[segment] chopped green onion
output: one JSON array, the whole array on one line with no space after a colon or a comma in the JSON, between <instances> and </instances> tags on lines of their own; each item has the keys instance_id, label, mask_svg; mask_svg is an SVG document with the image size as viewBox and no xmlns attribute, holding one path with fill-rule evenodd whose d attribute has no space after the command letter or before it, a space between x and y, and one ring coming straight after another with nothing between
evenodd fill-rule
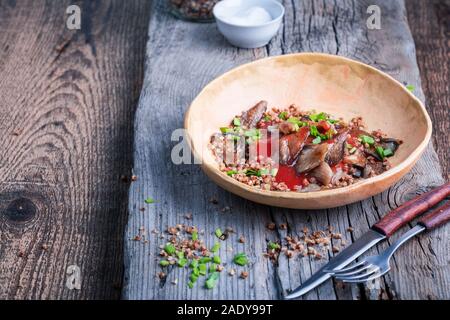
<instances>
[{"instance_id":1,"label":"chopped green onion","mask_svg":"<svg viewBox=\"0 0 450 320\"><path fill-rule=\"evenodd\" d=\"M198 240L198 232L197 231L193 231L192 234L192 240L194 241Z\"/></svg>"},{"instance_id":2,"label":"chopped green onion","mask_svg":"<svg viewBox=\"0 0 450 320\"><path fill-rule=\"evenodd\" d=\"M236 126L241 126L241 122L239 118L235 117L233 120L233 124Z\"/></svg>"},{"instance_id":3,"label":"chopped green onion","mask_svg":"<svg viewBox=\"0 0 450 320\"><path fill-rule=\"evenodd\" d=\"M272 120L271 116L269 115L265 115L263 119L266 121L268 121Z\"/></svg>"},{"instance_id":4,"label":"chopped green onion","mask_svg":"<svg viewBox=\"0 0 450 320\"><path fill-rule=\"evenodd\" d=\"M188 286L191 290L193 288L194 284L194 282L190 281L188 282Z\"/></svg>"},{"instance_id":5,"label":"chopped green onion","mask_svg":"<svg viewBox=\"0 0 450 320\"><path fill-rule=\"evenodd\" d=\"M268 248L272 250L275 250L280 249L280 245L277 243L273 242L269 242L268 244Z\"/></svg>"},{"instance_id":6,"label":"chopped green onion","mask_svg":"<svg viewBox=\"0 0 450 320\"><path fill-rule=\"evenodd\" d=\"M160 266L165 267L169 265L170 264L169 261L165 260L162 260L159 262Z\"/></svg>"},{"instance_id":7,"label":"chopped green onion","mask_svg":"<svg viewBox=\"0 0 450 320\"><path fill-rule=\"evenodd\" d=\"M313 114L309 115L309 117L312 121L317 122L321 120L326 120L328 115L323 112L322 112L318 114Z\"/></svg>"},{"instance_id":8,"label":"chopped green onion","mask_svg":"<svg viewBox=\"0 0 450 320\"><path fill-rule=\"evenodd\" d=\"M248 259L245 253L240 253L234 256L233 262L241 266L245 266L248 262Z\"/></svg>"},{"instance_id":9,"label":"chopped green onion","mask_svg":"<svg viewBox=\"0 0 450 320\"><path fill-rule=\"evenodd\" d=\"M221 262L221 260L219 256L215 255L213 258L213 262L216 264L220 264Z\"/></svg>"},{"instance_id":10,"label":"chopped green onion","mask_svg":"<svg viewBox=\"0 0 450 320\"><path fill-rule=\"evenodd\" d=\"M207 272L207 265L205 264L200 264L199 267L199 274L205 276Z\"/></svg>"},{"instance_id":11,"label":"chopped green onion","mask_svg":"<svg viewBox=\"0 0 450 320\"><path fill-rule=\"evenodd\" d=\"M198 260L194 260L196 259L192 260L189 267L194 269L198 267Z\"/></svg>"},{"instance_id":12,"label":"chopped green onion","mask_svg":"<svg viewBox=\"0 0 450 320\"><path fill-rule=\"evenodd\" d=\"M339 122L340 120L329 119L327 120L330 124L334 124Z\"/></svg>"},{"instance_id":13,"label":"chopped green onion","mask_svg":"<svg viewBox=\"0 0 450 320\"><path fill-rule=\"evenodd\" d=\"M406 85L406 87L408 91L413 92L415 90L415 86L413 85L408 84L410 85Z\"/></svg>"},{"instance_id":14,"label":"chopped green onion","mask_svg":"<svg viewBox=\"0 0 450 320\"><path fill-rule=\"evenodd\" d=\"M211 273L216 271L217 269L217 267L218 265L214 263L212 263L211 265L210 263L209 272Z\"/></svg>"},{"instance_id":15,"label":"chopped green onion","mask_svg":"<svg viewBox=\"0 0 450 320\"><path fill-rule=\"evenodd\" d=\"M182 258L178 260L178 265L179 267L183 267L187 264L188 260L186 258Z\"/></svg>"},{"instance_id":16,"label":"chopped green onion","mask_svg":"<svg viewBox=\"0 0 450 320\"><path fill-rule=\"evenodd\" d=\"M312 141L313 144L320 144L322 140L320 136L319 136L314 139Z\"/></svg>"},{"instance_id":17,"label":"chopped green onion","mask_svg":"<svg viewBox=\"0 0 450 320\"><path fill-rule=\"evenodd\" d=\"M220 239L223 235L223 233L221 229L219 228L218 227L215 231L215 233L216 237Z\"/></svg>"},{"instance_id":18,"label":"chopped green onion","mask_svg":"<svg viewBox=\"0 0 450 320\"><path fill-rule=\"evenodd\" d=\"M193 268L191 276L192 275L193 275L197 277L200 275L199 268L200 267L196 267L194 268Z\"/></svg>"},{"instance_id":19,"label":"chopped green onion","mask_svg":"<svg viewBox=\"0 0 450 320\"><path fill-rule=\"evenodd\" d=\"M254 139L255 140L259 139L261 137L261 133L259 129L250 129L245 131L244 134L246 137L250 137Z\"/></svg>"},{"instance_id":20,"label":"chopped green onion","mask_svg":"<svg viewBox=\"0 0 450 320\"><path fill-rule=\"evenodd\" d=\"M180 251L176 251L176 255L178 258L179 259L185 258L184 257L184 253Z\"/></svg>"},{"instance_id":21,"label":"chopped green onion","mask_svg":"<svg viewBox=\"0 0 450 320\"><path fill-rule=\"evenodd\" d=\"M231 177L233 174L237 174L239 172L235 170L229 170L228 172L227 170L227 175Z\"/></svg>"},{"instance_id":22,"label":"chopped green onion","mask_svg":"<svg viewBox=\"0 0 450 320\"><path fill-rule=\"evenodd\" d=\"M320 134L316 126L312 125L310 128L310 134L315 137L320 136Z\"/></svg>"},{"instance_id":23,"label":"chopped green onion","mask_svg":"<svg viewBox=\"0 0 450 320\"><path fill-rule=\"evenodd\" d=\"M219 251L220 247L220 243L216 242L213 247L212 246L211 252L216 253Z\"/></svg>"},{"instance_id":24,"label":"chopped green onion","mask_svg":"<svg viewBox=\"0 0 450 320\"><path fill-rule=\"evenodd\" d=\"M395 154L393 152L391 149L387 148L388 149L384 149L383 153L385 157L389 157Z\"/></svg>"},{"instance_id":25,"label":"chopped green onion","mask_svg":"<svg viewBox=\"0 0 450 320\"><path fill-rule=\"evenodd\" d=\"M165 247L164 246L164 251L170 255L173 255L176 251L176 249L174 245L170 243L167 243Z\"/></svg>"},{"instance_id":26,"label":"chopped green onion","mask_svg":"<svg viewBox=\"0 0 450 320\"><path fill-rule=\"evenodd\" d=\"M199 275L192 273L190 276L190 280L193 284L194 283L198 280L198 277Z\"/></svg>"},{"instance_id":27,"label":"chopped green onion","mask_svg":"<svg viewBox=\"0 0 450 320\"><path fill-rule=\"evenodd\" d=\"M261 176L261 172L260 170L248 169L245 171L245 174L248 176L259 176L257 177Z\"/></svg>"},{"instance_id":28,"label":"chopped green onion","mask_svg":"<svg viewBox=\"0 0 450 320\"><path fill-rule=\"evenodd\" d=\"M214 272L212 273L211 273L207 280L206 279L205 285L207 289L211 289L215 287L220 276L220 273L218 272Z\"/></svg>"},{"instance_id":29,"label":"chopped green onion","mask_svg":"<svg viewBox=\"0 0 450 320\"><path fill-rule=\"evenodd\" d=\"M225 127L221 127L220 130L221 132L225 134L226 133L230 133L234 132L232 128Z\"/></svg>"},{"instance_id":30,"label":"chopped green onion","mask_svg":"<svg viewBox=\"0 0 450 320\"><path fill-rule=\"evenodd\" d=\"M381 146L377 146L376 149L377 154L379 155L382 160L384 160L385 156L384 154L384 150Z\"/></svg>"},{"instance_id":31,"label":"chopped green onion","mask_svg":"<svg viewBox=\"0 0 450 320\"><path fill-rule=\"evenodd\" d=\"M375 143L375 139L374 141L373 137L365 135L361 135L360 138L362 142L366 144L372 145Z\"/></svg>"},{"instance_id":32,"label":"chopped green onion","mask_svg":"<svg viewBox=\"0 0 450 320\"><path fill-rule=\"evenodd\" d=\"M199 264L203 264L208 263L212 261L212 258L210 257L203 257L199 259Z\"/></svg>"},{"instance_id":33,"label":"chopped green onion","mask_svg":"<svg viewBox=\"0 0 450 320\"><path fill-rule=\"evenodd\" d=\"M155 200L150 197L149 197L143 201L147 204L151 204L155 202Z\"/></svg>"},{"instance_id":34,"label":"chopped green onion","mask_svg":"<svg viewBox=\"0 0 450 320\"><path fill-rule=\"evenodd\" d=\"M282 111L284 112L279 113L278 118L283 119L281 120L286 120L288 112L287 114L287 111Z\"/></svg>"}]
</instances>

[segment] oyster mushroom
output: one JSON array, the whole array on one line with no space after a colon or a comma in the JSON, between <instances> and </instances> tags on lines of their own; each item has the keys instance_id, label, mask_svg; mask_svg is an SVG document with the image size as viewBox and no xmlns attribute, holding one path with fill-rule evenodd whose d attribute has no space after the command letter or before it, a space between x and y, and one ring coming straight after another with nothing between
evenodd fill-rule
<instances>
[{"instance_id":1,"label":"oyster mushroom","mask_svg":"<svg viewBox=\"0 0 450 320\"><path fill-rule=\"evenodd\" d=\"M262 101L258 102L255 106L246 111L242 113L241 118L241 124L246 127L249 128L254 128L256 125L261 119L263 115L267 108L267 101Z\"/></svg>"},{"instance_id":2,"label":"oyster mushroom","mask_svg":"<svg viewBox=\"0 0 450 320\"><path fill-rule=\"evenodd\" d=\"M324 160L331 166L338 164L344 157L344 152L345 144L347 137L348 133L348 129L340 133L335 137L335 141L334 142L329 149Z\"/></svg>"},{"instance_id":3,"label":"oyster mushroom","mask_svg":"<svg viewBox=\"0 0 450 320\"><path fill-rule=\"evenodd\" d=\"M313 145L309 145L304 148L301 153L297 160L295 168L298 173L302 173L310 170L320 165L320 163L324 161L328 150L328 144L324 143L323 144Z\"/></svg>"},{"instance_id":4,"label":"oyster mushroom","mask_svg":"<svg viewBox=\"0 0 450 320\"><path fill-rule=\"evenodd\" d=\"M280 162L282 164L287 164L291 165L295 160L302 149L305 142L309 135L309 127L303 127L297 132L292 134L286 135L281 138L279 142Z\"/></svg>"},{"instance_id":5,"label":"oyster mushroom","mask_svg":"<svg viewBox=\"0 0 450 320\"><path fill-rule=\"evenodd\" d=\"M329 165L325 162L321 162L318 166L311 170L309 174L322 184L326 186L330 183L333 176L333 172Z\"/></svg>"},{"instance_id":6,"label":"oyster mushroom","mask_svg":"<svg viewBox=\"0 0 450 320\"><path fill-rule=\"evenodd\" d=\"M361 151L357 150L356 149L355 153L348 155L343 158L343 162L351 165L356 166L360 168L364 168L366 165L367 160L363 153Z\"/></svg>"}]
</instances>

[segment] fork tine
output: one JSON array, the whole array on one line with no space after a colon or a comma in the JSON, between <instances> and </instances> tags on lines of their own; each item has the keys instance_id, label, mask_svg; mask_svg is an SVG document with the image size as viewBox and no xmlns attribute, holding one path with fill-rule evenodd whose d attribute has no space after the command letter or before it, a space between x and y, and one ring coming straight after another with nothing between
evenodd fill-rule
<instances>
[{"instance_id":1,"label":"fork tine","mask_svg":"<svg viewBox=\"0 0 450 320\"><path fill-rule=\"evenodd\" d=\"M339 278L354 275L358 274L367 269L372 267L371 263L367 265L363 264L358 268L353 268L351 271L347 272L341 272L341 270L340 270L333 275L337 278Z\"/></svg>"},{"instance_id":2,"label":"fork tine","mask_svg":"<svg viewBox=\"0 0 450 320\"><path fill-rule=\"evenodd\" d=\"M372 275L380 269L377 267L374 268L371 268L366 271L365 273L361 274L344 277L335 277L338 279L345 282L355 283L356 282L363 282L368 281L365 279L367 279Z\"/></svg>"},{"instance_id":3,"label":"fork tine","mask_svg":"<svg viewBox=\"0 0 450 320\"><path fill-rule=\"evenodd\" d=\"M328 272L333 275L336 275L350 271L365 264L367 262L364 260L352 265L352 266L337 270L325 270L325 272Z\"/></svg>"}]
</instances>

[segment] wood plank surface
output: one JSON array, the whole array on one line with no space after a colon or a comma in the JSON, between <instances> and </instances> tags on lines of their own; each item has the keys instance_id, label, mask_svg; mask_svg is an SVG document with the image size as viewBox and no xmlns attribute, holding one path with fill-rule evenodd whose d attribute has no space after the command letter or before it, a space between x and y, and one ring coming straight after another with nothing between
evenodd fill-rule
<instances>
[{"instance_id":1,"label":"wood plank surface","mask_svg":"<svg viewBox=\"0 0 450 320\"><path fill-rule=\"evenodd\" d=\"M407 0L408 21L416 44L417 58L422 80L422 86L427 99L427 109L433 122L433 142L441 163L444 177L450 178L450 155L449 151L450 147L450 88L449 84L450 74L450 64L449 60L450 54L450 0L431 0L427 1L417 0Z\"/></svg>"},{"instance_id":2,"label":"wood plank surface","mask_svg":"<svg viewBox=\"0 0 450 320\"><path fill-rule=\"evenodd\" d=\"M126 220L128 184L118 178L123 174L130 174L132 159L132 126L135 106L140 92L150 2L144 0L66 1L23 0L13 1L0 0L0 166L0 299L108 299L119 298L123 272L123 233ZM82 29L70 31L66 27L66 9L71 3L81 6ZM72 264L81 268L81 290L66 289L66 270Z\"/></svg>"},{"instance_id":3,"label":"wood plank surface","mask_svg":"<svg viewBox=\"0 0 450 320\"><path fill-rule=\"evenodd\" d=\"M164 9L163 1L154 1L149 26L145 78L135 121L134 172L140 179L130 187L128 225L126 231L125 254L125 283L123 294L124 299L277 299L300 284L327 261L298 257L289 260L281 255L275 265L262 256L268 239L283 241L286 235L300 236L304 226L312 230L323 230L330 225L343 235L348 243L357 238L383 215L403 202L426 190L443 182L438 158L431 144L412 171L388 191L367 200L343 207L320 211L283 209L259 205L237 197L221 189L209 181L197 165L173 165L170 158L171 149L175 143L170 138L173 130L182 127L184 114L189 104L203 86L220 74L240 64L270 55L307 51L325 52L357 59L385 71L400 81L416 86L415 95L424 100L416 59L414 43L407 22L404 1L283 1L287 11L281 30L268 46L253 50L234 49L220 36L214 24L196 24L179 21L169 16ZM450 230L446 227L411 240L396 256L392 272L382 279L366 286L347 286L329 281L302 298L306 299L426 299L449 298L450 273L448 261L448 243L440 240L448 238ZM168 226L186 222L183 217L188 212L193 214L193 224L204 230L207 244L211 246L214 241L213 229L232 227L238 235L245 235L247 242L239 245L235 236L226 241L233 250L222 253L222 260L230 261L235 252L245 251L252 260L247 281L222 275L215 290L206 290L199 285L189 290L186 285L188 276L187 270L172 268L166 281L159 281L156 275L161 270L157 262L160 246L165 240L149 231L154 229L165 230ZM369 31L366 27L366 8L372 4L380 5L382 12L382 30ZM287 224L287 230L268 231L265 226L270 221ZM148 242L131 240L143 231ZM144 205L144 199L150 196L157 200L155 204ZM387 241L372 249L371 254L388 246ZM352 235L345 231L350 226L356 230ZM218 198L218 205L209 201L210 197ZM221 212L223 207L230 207L231 211ZM170 284L177 278L178 285Z\"/></svg>"}]
</instances>

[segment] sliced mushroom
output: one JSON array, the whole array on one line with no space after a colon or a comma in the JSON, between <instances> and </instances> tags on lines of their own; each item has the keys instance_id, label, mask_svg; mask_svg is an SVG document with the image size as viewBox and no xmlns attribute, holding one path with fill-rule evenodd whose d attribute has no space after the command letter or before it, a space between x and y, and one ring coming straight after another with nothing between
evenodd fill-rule
<instances>
[{"instance_id":1,"label":"sliced mushroom","mask_svg":"<svg viewBox=\"0 0 450 320\"><path fill-rule=\"evenodd\" d=\"M319 165L323 162L326 156L328 150L328 146L327 142L322 144L314 145L309 145L304 148L301 153L299 157L295 166L297 173L302 173L313 169Z\"/></svg>"},{"instance_id":2,"label":"sliced mushroom","mask_svg":"<svg viewBox=\"0 0 450 320\"><path fill-rule=\"evenodd\" d=\"M348 155L343 158L343 162L351 165L356 166L360 168L364 168L366 165L367 160L363 153L361 151L357 150L352 154Z\"/></svg>"},{"instance_id":3,"label":"sliced mushroom","mask_svg":"<svg viewBox=\"0 0 450 320\"><path fill-rule=\"evenodd\" d=\"M395 153L401 143L401 141L393 138L382 138L381 140L381 144L384 150L385 149L389 149L394 153Z\"/></svg>"},{"instance_id":4,"label":"sliced mushroom","mask_svg":"<svg viewBox=\"0 0 450 320\"><path fill-rule=\"evenodd\" d=\"M326 186L330 184L333 174L333 172L329 165L325 162L321 162L319 166L310 171L309 175L315 178L322 184Z\"/></svg>"},{"instance_id":5,"label":"sliced mushroom","mask_svg":"<svg viewBox=\"0 0 450 320\"><path fill-rule=\"evenodd\" d=\"M253 107L246 111L242 113L241 118L241 124L246 127L248 128L252 128L256 127L256 125L261 119L263 115L267 108L267 101L260 101Z\"/></svg>"},{"instance_id":6,"label":"sliced mushroom","mask_svg":"<svg viewBox=\"0 0 450 320\"><path fill-rule=\"evenodd\" d=\"M302 149L306 140L309 135L309 127L302 127L298 132L291 134L283 136L280 140L280 146L279 144L280 152L280 164L286 164L291 165L295 160Z\"/></svg>"},{"instance_id":7,"label":"sliced mushroom","mask_svg":"<svg viewBox=\"0 0 450 320\"><path fill-rule=\"evenodd\" d=\"M285 122L280 123L278 127L281 133L286 134L284 135L292 133L296 131L296 126L292 123L287 121L283 121Z\"/></svg>"},{"instance_id":8,"label":"sliced mushroom","mask_svg":"<svg viewBox=\"0 0 450 320\"><path fill-rule=\"evenodd\" d=\"M347 130L340 132L335 138L334 142L329 149L325 159L326 162L331 166L338 164L343 158L344 157L344 153L345 143L347 138L348 132Z\"/></svg>"}]
</instances>

